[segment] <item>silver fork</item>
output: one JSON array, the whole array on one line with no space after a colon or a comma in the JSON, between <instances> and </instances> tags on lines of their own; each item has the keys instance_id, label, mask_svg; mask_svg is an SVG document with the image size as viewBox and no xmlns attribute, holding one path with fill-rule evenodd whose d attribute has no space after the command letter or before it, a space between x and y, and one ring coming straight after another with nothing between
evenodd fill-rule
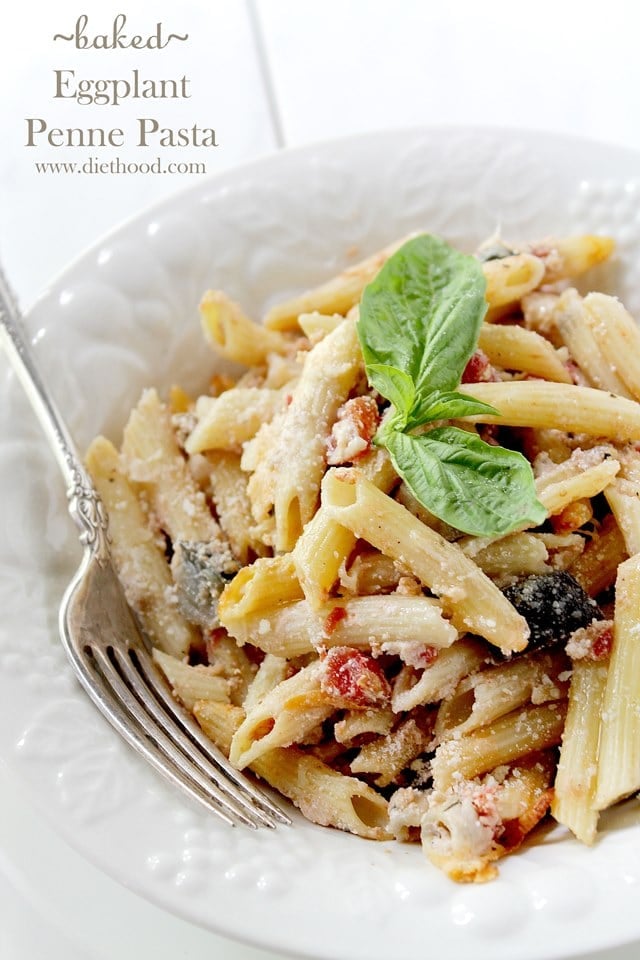
<instances>
[{"instance_id":1,"label":"silver fork","mask_svg":"<svg viewBox=\"0 0 640 960\"><path fill-rule=\"evenodd\" d=\"M152 766L188 795L230 825L240 823L254 828L292 822L276 805L232 766L224 755L208 740L190 714L174 700L150 653L126 600L112 563L106 511L86 469L75 451L73 440L39 374L21 328L21 317L17 302L0 267L0 339L54 451L67 484L69 512L80 529L80 540L84 547L83 561L64 595L58 616L62 642L80 683L107 720Z\"/></svg>"}]
</instances>

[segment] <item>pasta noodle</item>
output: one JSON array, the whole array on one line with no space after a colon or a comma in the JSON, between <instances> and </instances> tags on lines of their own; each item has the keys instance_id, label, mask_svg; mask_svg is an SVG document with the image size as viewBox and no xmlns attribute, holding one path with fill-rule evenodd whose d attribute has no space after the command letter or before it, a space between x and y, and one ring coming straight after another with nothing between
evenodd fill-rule
<instances>
[{"instance_id":1,"label":"pasta noodle","mask_svg":"<svg viewBox=\"0 0 640 960\"><path fill-rule=\"evenodd\" d=\"M275 521L275 549L279 551L291 550L306 524L313 516L317 506L320 484L325 467L325 445L338 410L354 385L361 366L355 327L352 321L346 320L309 352L299 381L292 395L290 404L278 421L278 429L273 437L270 431L269 449L257 465L249 481L248 490L256 520L261 521L272 509ZM291 450L296 448L297 456L291 459Z\"/></svg>"},{"instance_id":2,"label":"pasta noodle","mask_svg":"<svg viewBox=\"0 0 640 960\"><path fill-rule=\"evenodd\" d=\"M388 350L389 330L383 326L370 343L363 334L382 267L392 273L405 247L397 242L315 288L275 305L260 324L222 291L207 291L201 303L201 329L212 351L247 370L234 378L212 374L210 393L192 397L188 384L173 387L168 404L149 388L131 413L120 449L100 436L88 450L87 463L109 512L114 562L162 672L174 694L234 765L268 782L314 822L376 840L420 841L429 861L457 881L482 881L495 877L497 859L515 850L548 812L586 844L595 842L600 811L640 790L640 453L640 332L620 301L603 293L579 294L569 283L613 252L611 239L586 235L543 240L513 248L493 240L477 250L474 269L485 289L486 310L453 387L411 328L405 370ZM537 509L502 525L458 523L500 484L487 452L497 448L521 451ZM414 323L422 339L434 334L404 299L395 332ZM421 469L403 470L402 450L386 440L403 433ZM445 458L432 465L433 437L454 437ZM439 323L454 324L456 304ZM442 378L428 395L429 377Z\"/></svg>"},{"instance_id":3,"label":"pasta noodle","mask_svg":"<svg viewBox=\"0 0 640 960\"><path fill-rule=\"evenodd\" d=\"M418 520L403 507L382 493L372 484L356 472L345 471L341 474L329 471L324 480L325 502L330 505L334 519L387 555L413 569L420 580L442 598L455 624L488 639L507 651L523 649L529 636L526 624L491 581L463 553L455 544L451 544Z\"/></svg>"},{"instance_id":4,"label":"pasta noodle","mask_svg":"<svg viewBox=\"0 0 640 960\"><path fill-rule=\"evenodd\" d=\"M458 636L456 629L443 615L442 608L437 601L423 596L405 597L397 593L329 600L316 611L305 601L294 601L264 607L253 613L238 616L237 611L227 605L224 596L220 605L220 621L230 634L241 644L251 644L261 650L281 656L296 657L312 652L320 647L348 645L359 649L392 642L401 646L420 643L439 648L449 646Z\"/></svg>"},{"instance_id":5,"label":"pasta noodle","mask_svg":"<svg viewBox=\"0 0 640 960\"><path fill-rule=\"evenodd\" d=\"M257 365L264 362L270 353L284 353L288 348L289 344L282 335L254 322L243 313L239 305L230 300L223 291L208 291L203 298L200 307L202 329L206 339L217 352L234 361L248 365Z\"/></svg>"},{"instance_id":6,"label":"pasta noodle","mask_svg":"<svg viewBox=\"0 0 640 960\"><path fill-rule=\"evenodd\" d=\"M619 566L616 585L616 603L611 661L603 697L601 734L595 800L595 809L603 809L640 789L640 693L637 680L640 663L640 628L638 620L638 592L640 588L640 555L635 554Z\"/></svg>"},{"instance_id":7,"label":"pasta noodle","mask_svg":"<svg viewBox=\"0 0 640 960\"><path fill-rule=\"evenodd\" d=\"M98 436L87 451L86 462L98 491L109 514L110 532L113 543L113 558L128 601L140 620L148 637L160 650L178 657L184 656L197 641L197 631L180 613L172 591L173 584L170 569L164 554L147 522L147 518L131 484L122 470L118 451L107 439Z\"/></svg>"},{"instance_id":8,"label":"pasta noodle","mask_svg":"<svg viewBox=\"0 0 640 960\"><path fill-rule=\"evenodd\" d=\"M598 437L607 437L616 441L640 440L640 406L632 401L592 388L563 383L531 381L506 381L494 383L478 383L460 386L461 392L500 410L500 416L481 414L466 418L472 422L524 427L551 428Z\"/></svg>"}]
</instances>

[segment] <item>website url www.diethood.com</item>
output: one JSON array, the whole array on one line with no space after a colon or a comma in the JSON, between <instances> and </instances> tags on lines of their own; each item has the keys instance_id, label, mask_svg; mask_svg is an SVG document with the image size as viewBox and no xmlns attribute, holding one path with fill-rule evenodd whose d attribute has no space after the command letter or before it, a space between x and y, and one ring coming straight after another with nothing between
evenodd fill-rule
<instances>
[{"instance_id":1,"label":"website url www.diethood.com","mask_svg":"<svg viewBox=\"0 0 640 960\"><path fill-rule=\"evenodd\" d=\"M34 161L34 166L37 174L54 175L66 175L71 174L90 175L159 174L182 175L197 175L206 174L207 168L204 162L175 161L165 162L159 156L151 161L124 161L117 157L110 160L100 160L94 156L82 161Z\"/></svg>"}]
</instances>

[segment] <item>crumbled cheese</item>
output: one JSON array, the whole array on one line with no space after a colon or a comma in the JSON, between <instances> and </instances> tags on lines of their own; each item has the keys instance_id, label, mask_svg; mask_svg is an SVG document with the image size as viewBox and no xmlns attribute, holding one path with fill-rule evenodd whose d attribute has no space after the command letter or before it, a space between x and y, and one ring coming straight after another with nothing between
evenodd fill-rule
<instances>
[{"instance_id":1,"label":"crumbled cheese","mask_svg":"<svg viewBox=\"0 0 640 960\"><path fill-rule=\"evenodd\" d=\"M377 656L382 654L386 654L398 656L404 663L417 669L424 669L426 665L434 658L431 655L433 648L421 641L383 641L385 642L375 644L375 650L372 646L372 655Z\"/></svg>"},{"instance_id":2,"label":"crumbled cheese","mask_svg":"<svg viewBox=\"0 0 640 960\"><path fill-rule=\"evenodd\" d=\"M369 442L359 435L357 427L351 420L345 419L334 424L331 432L332 445L327 455L327 464L336 465L352 461L367 450Z\"/></svg>"},{"instance_id":3,"label":"crumbled cheese","mask_svg":"<svg viewBox=\"0 0 640 960\"><path fill-rule=\"evenodd\" d=\"M574 660L586 659L595 660L606 659L610 652L613 635L613 620L593 620L588 626L577 629L571 634L566 646L566 653Z\"/></svg>"},{"instance_id":4,"label":"crumbled cheese","mask_svg":"<svg viewBox=\"0 0 640 960\"><path fill-rule=\"evenodd\" d=\"M401 841L408 841L412 839L412 830L419 829L423 819L427 815L429 808L429 791L419 790L409 787L396 790L390 799L388 807L389 823L389 829L395 838Z\"/></svg>"}]
</instances>

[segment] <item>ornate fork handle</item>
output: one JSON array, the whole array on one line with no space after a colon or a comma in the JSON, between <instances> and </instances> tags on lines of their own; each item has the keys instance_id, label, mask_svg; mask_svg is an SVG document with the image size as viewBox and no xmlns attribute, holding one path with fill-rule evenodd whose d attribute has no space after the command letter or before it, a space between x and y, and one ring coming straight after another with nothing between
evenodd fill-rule
<instances>
[{"instance_id":1,"label":"ornate fork handle","mask_svg":"<svg viewBox=\"0 0 640 960\"><path fill-rule=\"evenodd\" d=\"M43 382L37 369L30 349L21 328L21 316L17 301L0 267L0 337L14 369L37 416L49 441L67 483L67 494L70 513L80 530L80 540L97 560L110 558L107 515L97 491L76 451L74 443L50 393Z\"/></svg>"}]
</instances>

